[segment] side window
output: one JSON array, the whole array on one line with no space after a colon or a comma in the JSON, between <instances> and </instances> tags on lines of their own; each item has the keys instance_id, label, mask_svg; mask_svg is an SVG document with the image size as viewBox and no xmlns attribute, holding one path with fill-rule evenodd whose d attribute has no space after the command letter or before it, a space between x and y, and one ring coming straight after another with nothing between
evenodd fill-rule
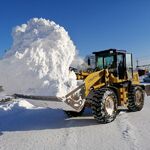
<instances>
[{"instance_id":1,"label":"side window","mask_svg":"<svg viewBox=\"0 0 150 150\"><path fill-rule=\"evenodd\" d=\"M126 67L128 68L132 68L132 61L131 63L132 58L131 54L126 54Z\"/></svg>"},{"instance_id":2,"label":"side window","mask_svg":"<svg viewBox=\"0 0 150 150\"><path fill-rule=\"evenodd\" d=\"M127 76L129 80L131 80L133 76L133 72L132 61L132 55L130 54L126 54L126 62Z\"/></svg>"},{"instance_id":3,"label":"side window","mask_svg":"<svg viewBox=\"0 0 150 150\"><path fill-rule=\"evenodd\" d=\"M97 67L101 69L103 69L103 57L98 57L97 62Z\"/></svg>"}]
</instances>

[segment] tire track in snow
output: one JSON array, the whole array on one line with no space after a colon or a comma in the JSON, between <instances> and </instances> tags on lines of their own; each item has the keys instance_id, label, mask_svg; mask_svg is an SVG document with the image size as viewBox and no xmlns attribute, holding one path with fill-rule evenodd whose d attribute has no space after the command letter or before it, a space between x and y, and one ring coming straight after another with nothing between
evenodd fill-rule
<instances>
[{"instance_id":1,"label":"tire track in snow","mask_svg":"<svg viewBox=\"0 0 150 150\"><path fill-rule=\"evenodd\" d=\"M138 137L139 137L137 129L129 122L127 113L123 112L121 112L118 117L117 120L117 124L122 133L122 138L127 141L128 144L129 142L130 149L133 150L139 150L141 149L138 141Z\"/></svg>"},{"instance_id":2,"label":"tire track in snow","mask_svg":"<svg viewBox=\"0 0 150 150\"><path fill-rule=\"evenodd\" d=\"M71 125L75 122L72 120L68 119L68 123L66 125L65 132L65 136L63 142L64 140L64 147L63 145L64 150L76 150L77 148L78 141L76 129L71 127L73 126Z\"/></svg>"}]
</instances>

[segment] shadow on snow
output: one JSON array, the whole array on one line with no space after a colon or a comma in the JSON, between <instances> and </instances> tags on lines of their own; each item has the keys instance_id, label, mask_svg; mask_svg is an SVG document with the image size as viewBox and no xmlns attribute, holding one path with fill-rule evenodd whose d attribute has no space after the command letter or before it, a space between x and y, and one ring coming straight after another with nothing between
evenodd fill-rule
<instances>
[{"instance_id":1,"label":"shadow on snow","mask_svg":"<svg viewBox=\"0 0 150 150\"><path fill-rule=\"evenodd\" d=\"M84 113L83 116L74 118L68 118L63 111L64 110L58 109L47 108L35 109L27 109L23 107L21 107L16 109L14 108L8 111L4 111L4 109L2 113L0 110L0 135L2 135L2 132L7 131L27 131L34 130L53 129L67 128L74 127L78 127L94 125L99 125L92 116L91 112L87 109Z\"/></svg>"}]
</instances>

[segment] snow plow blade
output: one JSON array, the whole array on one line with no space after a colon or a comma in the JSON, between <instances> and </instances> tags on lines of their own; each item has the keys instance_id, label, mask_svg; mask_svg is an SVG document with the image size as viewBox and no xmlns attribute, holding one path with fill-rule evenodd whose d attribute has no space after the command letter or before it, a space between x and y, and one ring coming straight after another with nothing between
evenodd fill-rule
<instances>
[{"instance_id":1,"label":"snow plow blade","mask_svg":"<svg viewBox=\"0 0 150 150\"><path fill-rule=\"evenodd\" d=\"M15 99L20 98L27 99L38 100L49 101L64 102L71 107L76 111L78 112L81 111L84 106L85 100L80 97L77 98L76 94L75 93L79 90L84 87L84 84L82 84L72 91L65 96L64 97L50 96L40 96L30 95L18 94L14 94L13 96Z\"/></svg>"}]
</instances>

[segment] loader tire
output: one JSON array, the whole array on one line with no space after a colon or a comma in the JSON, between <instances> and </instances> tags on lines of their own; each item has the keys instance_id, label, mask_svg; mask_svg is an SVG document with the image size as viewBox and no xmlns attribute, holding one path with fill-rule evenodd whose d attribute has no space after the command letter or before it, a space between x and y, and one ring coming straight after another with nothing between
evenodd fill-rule
<instances>
[{"instance_id":1,"label":"loader tire","mask_svg":"<svg viewBox=\"0 0 150 150\"><path fill-rule=\"evenodd\" d=\"M130 112L131 111L132 112L139 111L143 108L144 102L144 93L143 89L139 86L131 86L130 90L129 88L128 99L128 105L127 106Z\"/></svg>"},{"instance_id":2,"label":"loader tire","mask_svg":"<svg viewBox=\"0 0 150 150\"><path fill-rule=\"evenodd\" d=\"M76 117L81 116L84 112L85 108L83 108L80 112L72 111L64 111L66 115L70 118L72 117Z\"/></svg>"},{"instance_id":3,"label":"loader tire","mask_svg":"<svg viewBox=\"0 0 150 150\"><path fill-rule=\"evenodd\" d=\"M107 123L111 122L116 118L117 114L117 97L113 90L112 90L108 88L102 88L102 89L95 91L92 99L92 112L95 119L100 123Z\"/></svg>"}]
</instances>

